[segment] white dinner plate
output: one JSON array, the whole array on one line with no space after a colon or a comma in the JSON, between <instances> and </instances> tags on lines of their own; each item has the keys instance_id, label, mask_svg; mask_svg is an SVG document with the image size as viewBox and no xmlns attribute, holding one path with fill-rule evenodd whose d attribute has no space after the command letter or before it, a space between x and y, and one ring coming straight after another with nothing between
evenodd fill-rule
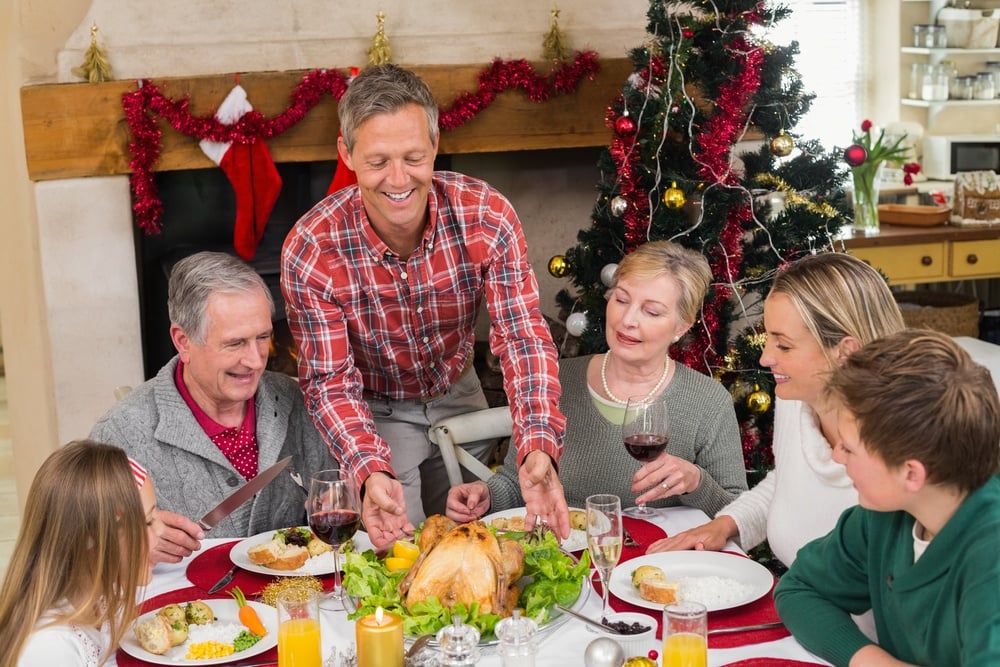
<instances>
[{"instance_id":1,"label":"white dinner plate","mask_svg":"<svg viewBox=\"0 0 1000 667\"><path fill-rule=\"evenodd\" d=\"M585 530L571 529L569 537L561 541L560 545L565 551L572 552L578 552L587 549L587 535ZM496 512L483 516L480 520L484 522L487 526L491 525L491 520L499 518L524 517L526 513L526 508L520 507ZM585 511L578 508L570 508L571 511Z\"/></svg>"},{"instance_id":2,"label":"white dinner plate","mask_svg":"<svg viewBox=\"0 0 1000 667\"><path fill-rule=\"evenodd\" d=\"M773 586L774 578L768 569L752 559L737 555L711 551L679 551L650 554L634 558L619 565L611 572L609 591L623 601L648 609L661 610L664 604L642 599L631 581L632 574L639 566L650 565L661 568L668 579L681 582L679 597L683 599L686 586L685 579L716 577L734 580L744 588L743 594L721 602L702 602L710 612L737 607L756 600L768 594Z\"/></svg>"},{"instance_id":3,"label":"white dinner plate","mask_svg":"<svg viewBox=\"0 0 1000 667\"><path fill-rule=\"evenodd\" d=\"M256 610L267 631L266 635L250 648L225 657L194 660L184 659L191 641L173 647L161 656L151 653L142 648L131 631L122 640L120 646L125 652L134 657L147 662L162 665L212 665L230 663L261 654L276 646L277 642L277 612L275 608L258 602L246 602ZM218 621L240 624L238 617L238 607L235 600L213 599L205 599L204 601L213 611ZM158 609L138 617L136 624L156 615Z\"/></svg>"},{"instance_id":4,"label":"white dinner plate","mask_svg":"<svg viewBox=\"0 0 1000 667\"><path fill-rule=\"evenodd\" d=\"M243 539L230 550L230 560L237 566L245 570L261 574L275 576L300 576L311 575L316 576L334 573L334 561L332 551L317 556L311 557L299 568L292 570L277 570L253 563L247 554L249 549L259 544L268 542L273 539L277 531L272 530ZM353 536L354 550L361 552L374 548L367 534L363 531L359 531ZM302 527L308 529L308 525Z\"/></svg>"}]
</instances>

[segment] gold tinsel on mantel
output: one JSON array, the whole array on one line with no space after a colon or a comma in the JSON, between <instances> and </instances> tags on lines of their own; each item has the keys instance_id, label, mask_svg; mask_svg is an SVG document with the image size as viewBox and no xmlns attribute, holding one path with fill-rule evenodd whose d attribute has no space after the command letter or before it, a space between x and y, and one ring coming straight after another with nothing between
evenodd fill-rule
<instances>
[{"instance_id":1,"label":"gold tinsel on mantel","mask_svg":"<svg viewBox=\"0 0 1000 667\"><path fill-rule=\"evenodd\" d=\"M99 30L95 21L90 30L91 41L84 57L82 65L71 70L74 75L87 80L91 83L96 83L111 80L112 76L112 68L107 58L105 50L98 44L97 37Z\"/></svg>"},{"instance_id":2,"label":"gold tinsel on mantel","mask_svg":"<svg viewBox=\"0 0 1000 667\"><path fill-rule=\"evenodd\" d=\"M566 60L569 54L565 33L560 29L559 22L559 9L554 6L550 13L552 18L550 30L545 36L543 42L543 58L555 61L562 61Z\"/></svg>"},{"instance_id":3,"label":"gold tinsel on mantel","mask_svg":"<svg viewBox=\"0 0 1000 667\"><path fill-rule=\"evenodd\" d=\"M374 65L381 65L391 63L391 50L384 26L386 16L384 12L379 11L376 16L378 25L376 34L373 36L372 45L367 52L369 59L369 64Z\"/></svg>"}]
</instances>

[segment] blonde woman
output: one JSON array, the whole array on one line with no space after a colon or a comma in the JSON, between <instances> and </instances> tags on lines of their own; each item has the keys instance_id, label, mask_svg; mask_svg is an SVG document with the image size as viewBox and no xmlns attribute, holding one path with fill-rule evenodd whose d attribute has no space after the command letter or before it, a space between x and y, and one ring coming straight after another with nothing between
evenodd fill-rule
<instances>
[{"instance_id":1,"label":"blonde woman","mask_svg":"<svg viewBox=\"0 0 1000 667\"><path fill-rule=\"evenodd\" d=\"M93 667L115 665L115 649L136 616L136 589L148 583L152 572L148 556L149 544L155 541L155 490L145 471L119 448L82 439L60 448L42 464L30 488L20 530L0 594L0 667Z\"/></svg>"},{"instance_id":2,"label":"blonde woman","mask_svg":"<svg viewBox=\"0 0 1000 667\"><path fill-rule=\"evenodd\" d=\"M791 264L776 277L763 308L767 342L759 362L774 373L776 396L773 447L776 467L758 485L721 510L712 522L653 543L649 551L689 549L719 550L732 537L747 551L767 539L775 556L788 566L794 561L798 549L808 542L829 532L844 509L857 504L858 496L843 466L832 459L832 445L838 443L837 416L824 391L826 379L849 355L867 343L906 328L899 309L883 278L870 266L848 254L830 252L806 257Z\"/></svg>"},{"instance_id":3,"label":"blonde woman","mask_svg":"<svg viewBox=\"0 0 1000 667\"><path fill-rule=\"evenodd\" d=\"M565 449L559 464L559 477L570 505L583 508L586 497L599 492L620 495L623 505L644 503L654 507L681 505L697 507L712 516L747 488L738 427L731 397L720 383L669 358L669 348L694 324L711 281L711 271L705 256L670 241L646 243L622 259L607 295L606 330L608 353L560 360L559 376L563 391L559 406L567 418ZM670 421L670 438L666 452L641 465L626 453L622 439L622 425L628 396L663 397L667 402ZM448 500L448 516L457 521L469 521L486 513L524 505L518 484L515 454L509 454L504 466L487 482L475 482L452 488Z\"/></svg>"}]
</instances>

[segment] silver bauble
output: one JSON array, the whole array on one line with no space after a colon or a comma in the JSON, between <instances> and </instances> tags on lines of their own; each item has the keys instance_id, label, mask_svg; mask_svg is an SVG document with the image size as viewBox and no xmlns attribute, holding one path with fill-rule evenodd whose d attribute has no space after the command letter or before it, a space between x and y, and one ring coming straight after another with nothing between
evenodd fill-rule
<instances>
[{"instance_id":1,"label":"silver bauble","mask_svg":"<svg viewBox=\"0 0 1000 667\"><path fill-rule=\"evenodd\" d=\"M601 637L593 640L587 647L584 654L584 665L587 667L622 667L626 659L625 652L621 645L612 639Z\"/></svg>"},{"instance_id":2,"label":"silver bauble","mask_svg":"<svg viewBox=\"0 0 1000 667\"><path fill-rule=\"evenodd\" d=\"M616 217L621 217L626 212L628 205L627 200L620 196L615 196L610 203L610 209L612 214Z\"/></svg>"},{"instance_id":3,"label":"silver bauble","mask_svg":"<svg viewBox=\"0 0 1000 667\"><path fill-rule=\"evenodd\" d=\"M569 334L573 336L578 337L582 335L588 326L587 313L577 312L569 315L566 321L566 329Z\"/></svg>"},{"instance_id":4,"label":"silver bauble","mask_svg":"<svg viewBox=\"0 0 1000 667\"><path fill-rule=\"evenodd\" d=\"M600 275L601 280L604 285L608 287L612 286L613 279L618 267L618 263L609 263L602 268Z\"/></svg>"}]
</instances>

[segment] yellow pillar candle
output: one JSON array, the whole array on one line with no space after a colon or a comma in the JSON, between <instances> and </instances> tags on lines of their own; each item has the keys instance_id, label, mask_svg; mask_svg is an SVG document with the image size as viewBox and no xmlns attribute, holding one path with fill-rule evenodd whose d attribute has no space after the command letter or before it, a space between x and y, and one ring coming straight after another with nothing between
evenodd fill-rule
<instances>
[{"instance_id":1,"label":"yellow pillar candle","mask_svg":"<svg viewBox=\"0 0 1000 667\"><path fill-rule=\"evenodd\" d=\"M375 613L361 618L356 622L357 667L402 667L404 663L403 629L401 618L378 607Z\"/></svg>"}]
</instances>

